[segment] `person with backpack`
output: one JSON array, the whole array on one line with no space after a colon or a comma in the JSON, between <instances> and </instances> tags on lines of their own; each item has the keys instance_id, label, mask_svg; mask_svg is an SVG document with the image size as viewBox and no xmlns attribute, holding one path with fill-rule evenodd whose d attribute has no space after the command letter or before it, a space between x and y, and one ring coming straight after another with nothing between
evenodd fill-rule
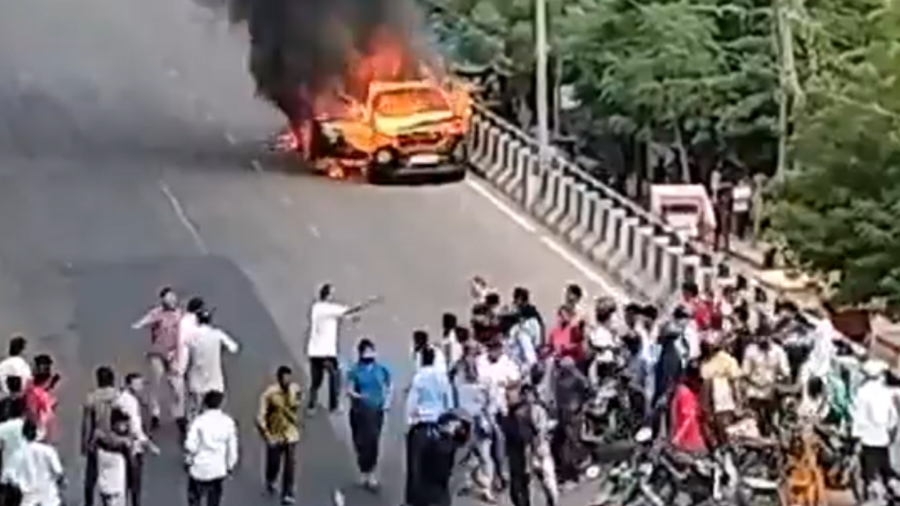
<instances>
[{"instance_id":1,"label":"person with backpack","mask_svg":"<svg viewBox=\"0 0 900 506\"><path fill-rule=\"evenodd\" d=\"M98 476L97 447L97 440L102 434L111 432L111 424L112 414L119 396L119 392L116 387L115 374L109 366L101 366L95 371L96 389L89 394L83 409L81 429L81 453L86 459L84 482L84 506L93 506Z\"/></svg>"}]
</instances>

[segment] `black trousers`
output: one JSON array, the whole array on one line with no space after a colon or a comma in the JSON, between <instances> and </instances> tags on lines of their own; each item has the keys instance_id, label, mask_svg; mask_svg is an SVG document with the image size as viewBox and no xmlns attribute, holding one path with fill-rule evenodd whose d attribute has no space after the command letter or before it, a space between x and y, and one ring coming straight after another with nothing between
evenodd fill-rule
<instances>
[{"instance_id":1,"label":"black trousers","mask_svg":"<svg viewBox=\"0 0 900 506\"><path fill-rule=\"evenodd\" d=\"M779 407L779 402L776 398L764 399L753 398L748 400L748 407L758 415L760 432L764 436L770 436L776 433L776 418Z\"/></svg>"},{"instance_id":2,"label":"black trousers","mask_svg":"<svg viewBox=\"0 0 900 506\"><path fill-rule=\"evenodd\" d=\"M224 478L206 481L201 481L189 476L188 483L188 506L199 506L204 503L207 506L220 506L223 493L223 486Z\"/></svg>"},{"instance_id":3,"label":"black trousers","mask_svg":"<svg viewBox=\"0 0 900 506\"><path fill-rule=\"evenodd\" d=\"M328 374L329 392L329 409L333 411L338 409L340 389L340 379L337 360L335 357L311 357L310 362L311 388L308 407L312 409L316 407L318 400L318 393L324 379L324 375Z\"/></svg>"},{"instance_id":4,"label":"black trousers","mask_svg":"<svg viewBox=\"0 0 900 506\"><path fill-rule=\"evenodd\" d=\"M862 446L860 454L860 460L861 472L864 483L867 487L876 480L880 479L885 486L894 475L890 461L889 447L884 447Z\"/></svg>"},{"instance_id":5,"label":"black trousers","mask_svg":"<svg viewBox=\"0 0 900 506\"><path fill-rule=\"evenodd\" d=\"M431 500L428 483L424 476L424 468L428 465L424 460L425 455L431 434L436 429L436 425L432 423L419 423L409 429L406 440L406 463L405 506L430 506Z\"/></svg>"},{"instance_id":6,"label":"black trousers","mask_svg":"<svg viewBox=\"0 0 900 506\"><path fill-rule=\"evenodd\" d=\"M384 418L384 411L361 402L354 402L349 414L351 433L359 471L364 474L373 472L377 466L380 451L380 442Z\"/></svg>"},{"instance_id":7,"label":"black trousers","mask_svg":"<svg viewBox=\"0 0 900 506\"><path fill-rule=\"evenodd\" d=\"M20 506L23 499L23 495L21 491L17 486L10 484L0 484L0 506Z\"/></svg>"},{"instance_id":8,"label":"black trousers","mask_svg":"<svg viewBox=\"0 0 900 506\"><path fill-rule=\"evenodd\" d=\"M294 497L294 487L296 463L296 451L297 443L277 443L266 446L265 470L265 479L268 486L273 487L277 479L280 471L282 480L281 487L281 493L282 497Z\"/></svg>"},{"instance_id":9,"label":"black trousers","mask_svg":"<svg viewBox=\"0 0 900 506\"><path fill-rule=\"evenodd\" d=\"M529 464L527 456L527 449L521 443L511 442L507 439L506 450L509 472L509 494L513 506L530 506L530 479Z\"/></svg>"},{"instance_id":10,"label":"black trousers","mask_svg":"<svg viewBox=\"0 0 900 506\"><path fill-rule=\"evenodd\" d=\"M98 477L97 456L96 451L90 451L86 456L86 462L84 472L83 488L84 500L83 504L86 506L93 506L94 504L96 484Z\"/></svg>"},{"instance_id":11,"label":"black trousers","mask_svg":"<svg viewBox=\"0 0 900 506\"><path fill-rule=\"evenodd\" d=\"M130 500L130 506L140 506L141 504L142 481L143 463L143 454L133 455L129 462L127 480L128 493Z\"/></svg>"}]
</instances>

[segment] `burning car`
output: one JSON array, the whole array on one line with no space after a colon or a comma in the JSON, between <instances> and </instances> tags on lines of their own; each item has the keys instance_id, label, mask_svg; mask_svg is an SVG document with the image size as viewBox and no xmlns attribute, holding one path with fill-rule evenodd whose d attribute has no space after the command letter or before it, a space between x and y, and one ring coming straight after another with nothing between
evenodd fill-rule
<instances>
[{"instance_id":1,"label":"burning car","mask_svg":"<svg viewBox=\"0 0 900 506\"><path fill-rule=\"evenodd\" d=\"M432 80L376 81L370 83L364 100L358 101L344 94L325 101L319 98L310 136L308 157L317 169L333 176L341 176L352 170L360 171L368 180L374 180L416 174L445 174L464 177L465 167L461 159L471 108L468 92L458 84L441 85Z\"/></svg>"}]
</instances>

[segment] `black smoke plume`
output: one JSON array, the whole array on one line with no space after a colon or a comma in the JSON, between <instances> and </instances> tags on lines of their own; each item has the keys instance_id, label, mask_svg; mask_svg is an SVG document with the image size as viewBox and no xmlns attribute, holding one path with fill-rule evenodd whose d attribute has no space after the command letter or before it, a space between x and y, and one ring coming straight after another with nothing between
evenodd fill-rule
<instances>
[{"instance_id":1,"label":"black smoke plume","mask_svg":"<svg viewBox=\"0 0 900 506\"><path fill-rule=\"evenodd\" d=\"M247 27L251 44L249 55L249 67L256 84L258 94L272 102L293 122L310 118L312 111L312 98L337 86L345 93L359 97L364 92L350 76L359 72L357 67L373 53L386 38L406 57L404 72L428 58L427 44L423 44L415 0L202 0L205 4L218 3L212 7L227 10L230 21Z\"/></svg>"}]
</instances>

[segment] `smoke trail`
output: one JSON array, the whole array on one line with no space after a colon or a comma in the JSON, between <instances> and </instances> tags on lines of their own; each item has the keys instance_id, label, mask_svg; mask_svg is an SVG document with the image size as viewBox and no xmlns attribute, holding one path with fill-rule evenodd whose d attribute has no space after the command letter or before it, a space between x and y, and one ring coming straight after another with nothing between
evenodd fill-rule
<instances>
[{"instance_id":1,"label":"smoke trail","mask_svg":"<svg viewBox=\"0 0 900 506\"><path fill-rule=\"evenodd\" d=\"M418 68L421 60L428 58L425 44L421 44L420 25L413 0L201 0L208 6L227 9L230 22L247 26L251 42L249 65L260 95L271 101L292 121L311 117L313 98L336 87L349 94L358 96L365 91L359 87L395 63L400 63L402 68L392 68L391 72L408 73L411 68ZM392 60L388 66L377 59L386 57ZM379 54L389 47L390 55ZM394 61L402 56L404 61Z\"/></svg>"}]
</instances>

